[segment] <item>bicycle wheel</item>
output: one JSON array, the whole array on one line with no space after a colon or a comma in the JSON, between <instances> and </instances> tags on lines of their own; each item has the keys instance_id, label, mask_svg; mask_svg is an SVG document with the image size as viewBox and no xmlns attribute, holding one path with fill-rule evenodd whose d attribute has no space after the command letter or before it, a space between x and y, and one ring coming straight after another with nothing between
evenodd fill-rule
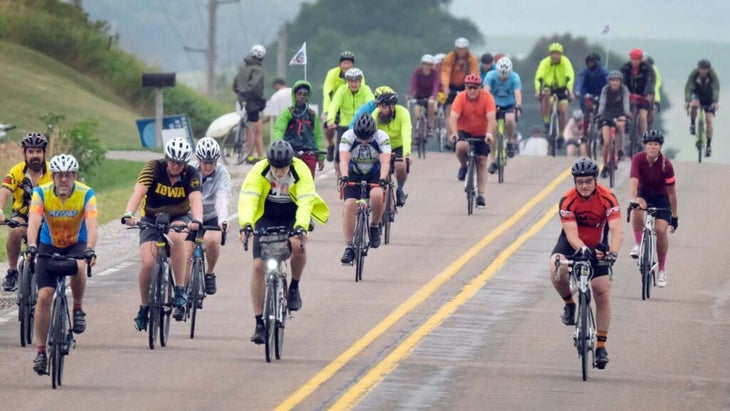
<instances>
[{"instance_id":1,"label":"bicycle wheel","mask_svg":"<svg viewBox=\"0 0 730 411\"><path fill-rule=\"evenodd\" d=\"M150 349L154 350L156 345L157 334L162 311L160 291L160 284L159 277L162 270L159 264L156 264L150 279L150 285L148 295L149 318L148 323L148 344Z\"/></svg>"},{"instance_id":2,"label":"bicycle wheel","mask_svg":"<svg viewBox=\"0 0 730 411\"><path fill-rule=\"evenodd\" d=\"M281 279L280 287L278 288L279 294L277 299L278 303L278 312L276 325L275 348L275 359L280 360L283 353L285 324L288 310L286 296L288 295L288 291L286 277Z\"/></svg>"},{"instance_id":3,"label":"bicycle wheel","mask_svg":"<svg viewBox=\"0 0 730 411\"><path fill-rule=\"evenodd\" d=\"M203 262L198 258L194 258L191 273L191 280L189 286L188 298L189 314L191 319L190 332L190 338L194 339L196 320L199 299L202 303L201 287L202 269L201 263Z\"/></svg>"},{"instance_id":4,"label":"bicycle wheel","mask_svg":"<svg viewBox=\"0 0 730 411\"><path fill-rule=\"evenodd\" d=\"M389 245L390 241L390 237L391 225L394 220L396 210L395 209L395 201L394 196L393 185L388 186L388 193L386 194L386 198L385 211L382 218L382 222L384 230L384 243Z\"/></svg>"},{"instance_id":5,"label":"bicycle wheel","mask_svg":"<svg viewBox=\"0 0 730 411\"><path fill-rule=\"evenodd\" d=\"M552 156L557 157L559 132L558 131L558 118L555 106L550 118L550 132L549 134L551 138L552 152Z\"/></svg>"},{"instance_id":6,"label":"bicycle wheel","mask_svg":"<svg viewBox=\"0 0 730 411\"><path fill-rule=\"evenodd\" d=\"M236 165L240 165L246 160L247 154L245 146L245 142L249 134L249 127L248 123L244 123L243 126L240 126L234 145L234 152L236 155ZM250 148L253 150L253 143Z\"/></svg>"},{"instance_id":7,"label":"bicycle wheel","mask_svg":"<svg viewBox=\"0 0 730 411\"><path fill-rule=\"evenodd\" d=\"M700 111L699 118L697 124L697 139L698 159L698 163L702 162L704 146L705 146L705 130L703 116L704 118L704 113Z\"/></svg>"},{"instance_id":8,"label":"bicycle wheel","mask_svg":"<svg viewBox=\"0 0 730 411\"><path fill-rule=\"evenodd\" d=\"M275 340L276 318L276 284L274 278L268 278L266 288L265 294L263 316L265 327L265 356L266 362L271 362L271 360L275 355Z\"/></svg>"},{"instance_id":9,"label":"bicycle wheel","mask_svg":"<svg viewBox=\"0 0 730 411\"><path fill-rule=\"evenodd\" d=\"M162 347L166 347L169 337L169 332L171 320L171 316L174 304L174 285L173 285L171 269L168 263L165 264L165 270L161 274L161 294L162 310L160 313L160 344Z\"/></svg>"},{"instance_id":10,"label":"bicycle wheel","mask_svg":"<svg viewBox=\"0 0 730 411\"><path fill-rule=\"evenodd\" d=\"M441 109L437 114L435 120L435 124L434 129L436 134L438 149L439 152L442 152L444 149L445 140L446 136L446 132L444 124L444 115Z\"/></svg>"},{"instance_id":11,"label":"bicycle wheel","mask_svg":"<svg viewBox=\"0 0 730 411\"><path fill-rule=\"evenodd\" d=\"M652 284L652 259L654 250L652 249L651 238L652 234L650 230L645 229L643 233L642 238L640 268L642 280L642 300L650 299L650 292Z\"/></svg>"},{"instance_id":12,"label":"bicycle wheel","mask_svg":"<svg viewBox=\"0 0 730 411\"><path fill-rule=\"evenodd\" d=\"M608 166L609 184L610 188L614 187L615 178L616 158L617 154L616 150L615 141L612 137L609 147L609 152L608 161L607 168Z\"/></svg>"},{"instance_id":13,"label":"bicycle wheel","mask_svg":"<svg viewBox=\"0 0 730 411\"><path fill-rule=\"evenodd\" d=\"M368 229L366 216L361 212L359 212L356 227L354 245L355 243L355 281L358 282L362 280L362 274L364 266L364 259L366 252L369 239L367 232Z\"/></svg>"},{"instance_id":14,"label":"bicycle wheel","mask_svg":"<svg viewBox=\"0 0 730 411\"><path fill-rule=\"evenodd\" d=\"M503 133L498 133L497 150L497 154L498 178L498 182L501 184L504 180L504 171L506 160L506 151Z\"/></svg>"},{"instance_id":15,"label":"bicycle wheel","mask_svg":"<svg viewBox=\"0 0 730 411\"><path fill-rule=\"evenodd\" d=\"M51 325L49 333L50 359L50 363L52 383L52 388L56 389L62 383L63 361L63 346L65 333L64 328L65 323L63 302L61 296L55 296L52 304L51 317Z\"/></svg>"},{"instance_id":16,"label":"bicycle wheel","mask_svg":"<svg viewBox=\"0 0 730 411\"><path fill-rule=\"evenodd\" d=\"M582 377L583 381L586 381L588 376L588 350L590 334L589 331L588 316L588 312L590 309L590 302L587 297L586 293L580 295L579 306L579 320L578 324L579 330L578 335L580 343L578 348L581 359Z\"/></svg>"},{"instance_id":17,"label":"bicycle wheel","mask_svg":"<svg viewBox=\"0 0 730 411\"><path fill-rule=\"evenodd\" d=\"M467 169L466 185L467 203L467 207L468 215L472 215L476 199L475 187L476 179L475 161L472 155L468 160Z\"/></svg>"},{"instance_id":18,"label":"bicycle wheel","mask_svg":"<svg viewBox=\"0 0 730 411\"><path fill-rule=\"evenodd\" d=\"M22 348L32 343L34 322L34 312L33 312L35 300L34 295L34 283L33 274L29 268L29 264L25 264L25 260L21 258L18 264L18 269L21 274L20 283L18 290L18 311L20 326L20 340Z\"/></svg>"},{"instance_id":19,"label":"bicycle wheel","mask_svg":"<svg viewBox=\"0 0 730 411\"><path fill-rule=\"evenodd\" d=\"M428 124L426 116L422 109L421 115L419 119L420 139L419 154L419 158L426 159L426 151L428 139Z\"/></svg>"}]
</instances>

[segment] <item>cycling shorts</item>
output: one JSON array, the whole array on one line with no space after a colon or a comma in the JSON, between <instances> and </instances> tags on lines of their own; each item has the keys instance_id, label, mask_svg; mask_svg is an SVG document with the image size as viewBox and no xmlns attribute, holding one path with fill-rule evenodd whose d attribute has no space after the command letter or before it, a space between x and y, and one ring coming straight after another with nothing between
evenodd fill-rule
<instances>
[{"instance_id":1,"label":"cycling shorts","mask_svg":"<svg viewBox=\"0 0 730 411\"><path fill-rule=\"evenodd\" d=\"M380 178L379 173L372 173L368 175L363 175L353 174L349 176L349 182L359 182L363 180L367 181L368 183L375 184L379 183ZM344 187L344 191L343 196L345 200L350 199L360 199L361 189L359 186L348 186L350 185ZM367 194L366 198L369 198L369 194L372 187L367 187Z\"/></svg>"},{"instance_id":2,"label":"cycling shorts","mask_svg":"<svg viewBox=\"0 0 730 411\"><path fill-rule=\"evenodd\" d=\"M511 105L501 106L497 105L496 118L497 120L502 119L504 119L506 114L509 113L514 113L515 111L515 105L513 104L509 104Z\"/></svg>"},{"instance_id":3,"label":"cycling shorts","mask_svg":"<svg viewBox=\"0 0 730 411\"><path fill-rule=\"evenodd\" d=\"M706 113L714 114L715 110L712 107L712 98L707 96L700 96L694 93L692 93L692 100L699 100L699 103Z\"/></svg>"},{"instance_id":4,"label":"cycling shorts","mask_svg":"<svg viewBox=\"0 0 730 411\"><path fill-rule=\"evenodd\" d=\"M637 197L642 198L646 201L648 207L665 208L669 209L665 211L660 211L655 214L655 219L661 219L667 222L671 222L671 214L669 198L667 195L650 197L646 195L639 190Z\"/></svg>"},{"instance_id":5,"label":"cycling shorts","mask_svg":"<svg viewBox=\"0 0 730 411\"><path fill-rule=\"evenodd\" d=\"M569 95L567 87L562 87L558 88L550 88L551 92L551 95L556 95L558 99L558 101L562 102L563 101L567 101Z\"/></svg>"},{"instance_id":6,"label":"cycling shorts","mask_svg":"<svg viewBox=\"0 0 730 411\"><path fill-rule=\"evenodd\" d=\"M650 104L648 99L641 95L632 93L630 95L630 104L631 106L635 106L640 110L649 110L653 108Z\"/></svg>"},{"instance_id":7,"label":"cycling shorts","mask_svg":"<svg viewBox=\"0 0 730 411\"><path fill-rule=\"evenodd\" d=\"M560 254L570 258L576 252L571 245L570 245L564 232L561 233L553 250L552 251L551 255ZM609 273L609 267L604 265L599 266L596 262L592 262L592 266L594 273L593 279L610 274Z\"/></svg>"},{"instance_id":8,"label":"cycling shorts","mask_svg":"<svg viewBox=\"0 0 730 411\"><path fill-rule=\"evenodd\" d=\"M147 228L140 231L140 239L139 241L140 245L146 242L156 241L157 237L159 231L153 228ZM182 222L185 226L192 220L191 216L186 214L186 215L175 217L170 217L170 224L177 222ZM139 221L149 224L155 224L155 217L144 217ZM186 241L194 241L195 237L195 233L188 233L188 236L186 237Z\"/></svg>"},{"instance_id":9,"label":"cycling shorts","mask_svg":"<svg viewBox=\"0 0 730 411\"><path fill-rule=\"evenodd\" d=\"M255 122L259 121L260 117L260 111L248 111L247 109L247 118L249 122Z\"/></svg>"},{"instance_id":10,"label":"cycling shorts","mask_svg":"<svg viewBox=\"0 0 730 411\"><path fill-rule=\"evenodd\" d=\"M37 259L35 271L37 285L39 289L46 287L55 288L57 283L57 277L55 273L48 272L47 268L50 258L42 258L40 257ZM82 256L86 248L86 242L81 242L65 248L58 248L51 245L41 243L39 246L39 254L52 254L56 253L64 255Z\"/></svg>"},{"instance_id":11,"label":"cycling shorts","mask_svg":"<svg viewBox=\"0 0 730 411\"><path fill-rule=\"evenodd\" d=\"M476 156L484 156L484 157L488 156L491 151L490 145L486 142L486 138L482 136L472 136L467 133L462 131L458 131L459 141L465 141L469 138L478 138L483 141L478 141L474 142L474 148Z\"/></svg>"}]
</instances>

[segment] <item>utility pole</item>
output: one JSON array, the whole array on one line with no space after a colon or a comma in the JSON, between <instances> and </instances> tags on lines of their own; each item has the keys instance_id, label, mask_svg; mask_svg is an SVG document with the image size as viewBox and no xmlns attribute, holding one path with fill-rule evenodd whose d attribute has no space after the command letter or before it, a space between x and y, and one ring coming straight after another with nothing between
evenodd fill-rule
<instances>
[{"instance_id":1,"label":"utility pole","mask_svg":"<svg viewBox=\"0 0 730 411\"><path fill-rule=\"evenodd\" d=\"M217 8L219 4L232 3L238 2L240 0L208 0L208 39L206 49L189 47L185 46L184 49L189 52L198 52L205 53L207 65L206 76L206 94L209 96L213 96L215 91L215 74L216 52L217 13Z\"/></svg>"}]
</instances>

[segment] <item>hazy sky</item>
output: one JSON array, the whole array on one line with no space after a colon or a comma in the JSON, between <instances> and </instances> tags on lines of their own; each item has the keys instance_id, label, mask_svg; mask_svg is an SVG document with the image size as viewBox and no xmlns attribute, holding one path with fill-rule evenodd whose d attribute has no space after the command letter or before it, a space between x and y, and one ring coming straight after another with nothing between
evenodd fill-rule
<instances>
[{"instance_id":1,"label":"hazy sky","mask_svg":"<svg viewBox=\"0 0 730 411\"><path fill-rule=\"evenodd\" d=\"M569 32L590 38L597 38L605 25L610 23L612 35L618 37L707 40L729 42L727 26L730 20L730 1L724 0L610 0L606 1L584 0L518 0L510 1L452 0L451 11L455 16L468 17L477 24L488 40L490 35L515 35L538 36Z\"/></svg>"}]
</instances>

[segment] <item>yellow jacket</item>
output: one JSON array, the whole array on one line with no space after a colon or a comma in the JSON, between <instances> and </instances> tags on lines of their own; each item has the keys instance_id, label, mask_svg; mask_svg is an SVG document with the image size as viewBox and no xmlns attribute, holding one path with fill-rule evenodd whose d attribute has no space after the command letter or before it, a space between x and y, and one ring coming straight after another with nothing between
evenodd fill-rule
<instances>
[{"instance_id":1,"label":"yellow jacket","mask_svg":"<svg viewBox=\"0 0 730 411\"><path fill-rule=\"evenodd\" d=\"M389 137L392 149L403 147L403 155L411 154L412 142L412 125L409 110L401 105L394 105L395 114L394 118L387 124L381 122L378 115L379 109L375 110L372 115L376 121L377 128L387 133Z\"/></svg>"},{"instance_id":2,"label":"yellow jacket","mask_svg":"<svg viewBox=\"0 0 730 411\"><path fill-rule=\"evenodd\" d=\"M297 208L294 227L308 228L312 217L322 224L327 222L329 214L328 206L324 201L315 191L314 181L307 165L298 158L294 158L290 169L295 181L289 188L289 193ZM247 175L242 185L239 198L238 209L239 221L241 228L248 224L253 226L263 215L266 200L272 186L266 177L270 168L268 160L264 159L256 163Z\"/></svg>"},{"instance_id":3,"label":"yellow jacket","mask_svg":"<svg viewBox=\"0 0 730 411\"><path fill-rule=\"evenodd\" d=\"M326 113L330 105L332 98L339 87L346 84L345 78L340 75L344 75L338 65L327 72L323 85L323 98L322 111ZM367 85L366 84L364 73L361 84L361 86Z\"/></svg>"}]
</instances>

